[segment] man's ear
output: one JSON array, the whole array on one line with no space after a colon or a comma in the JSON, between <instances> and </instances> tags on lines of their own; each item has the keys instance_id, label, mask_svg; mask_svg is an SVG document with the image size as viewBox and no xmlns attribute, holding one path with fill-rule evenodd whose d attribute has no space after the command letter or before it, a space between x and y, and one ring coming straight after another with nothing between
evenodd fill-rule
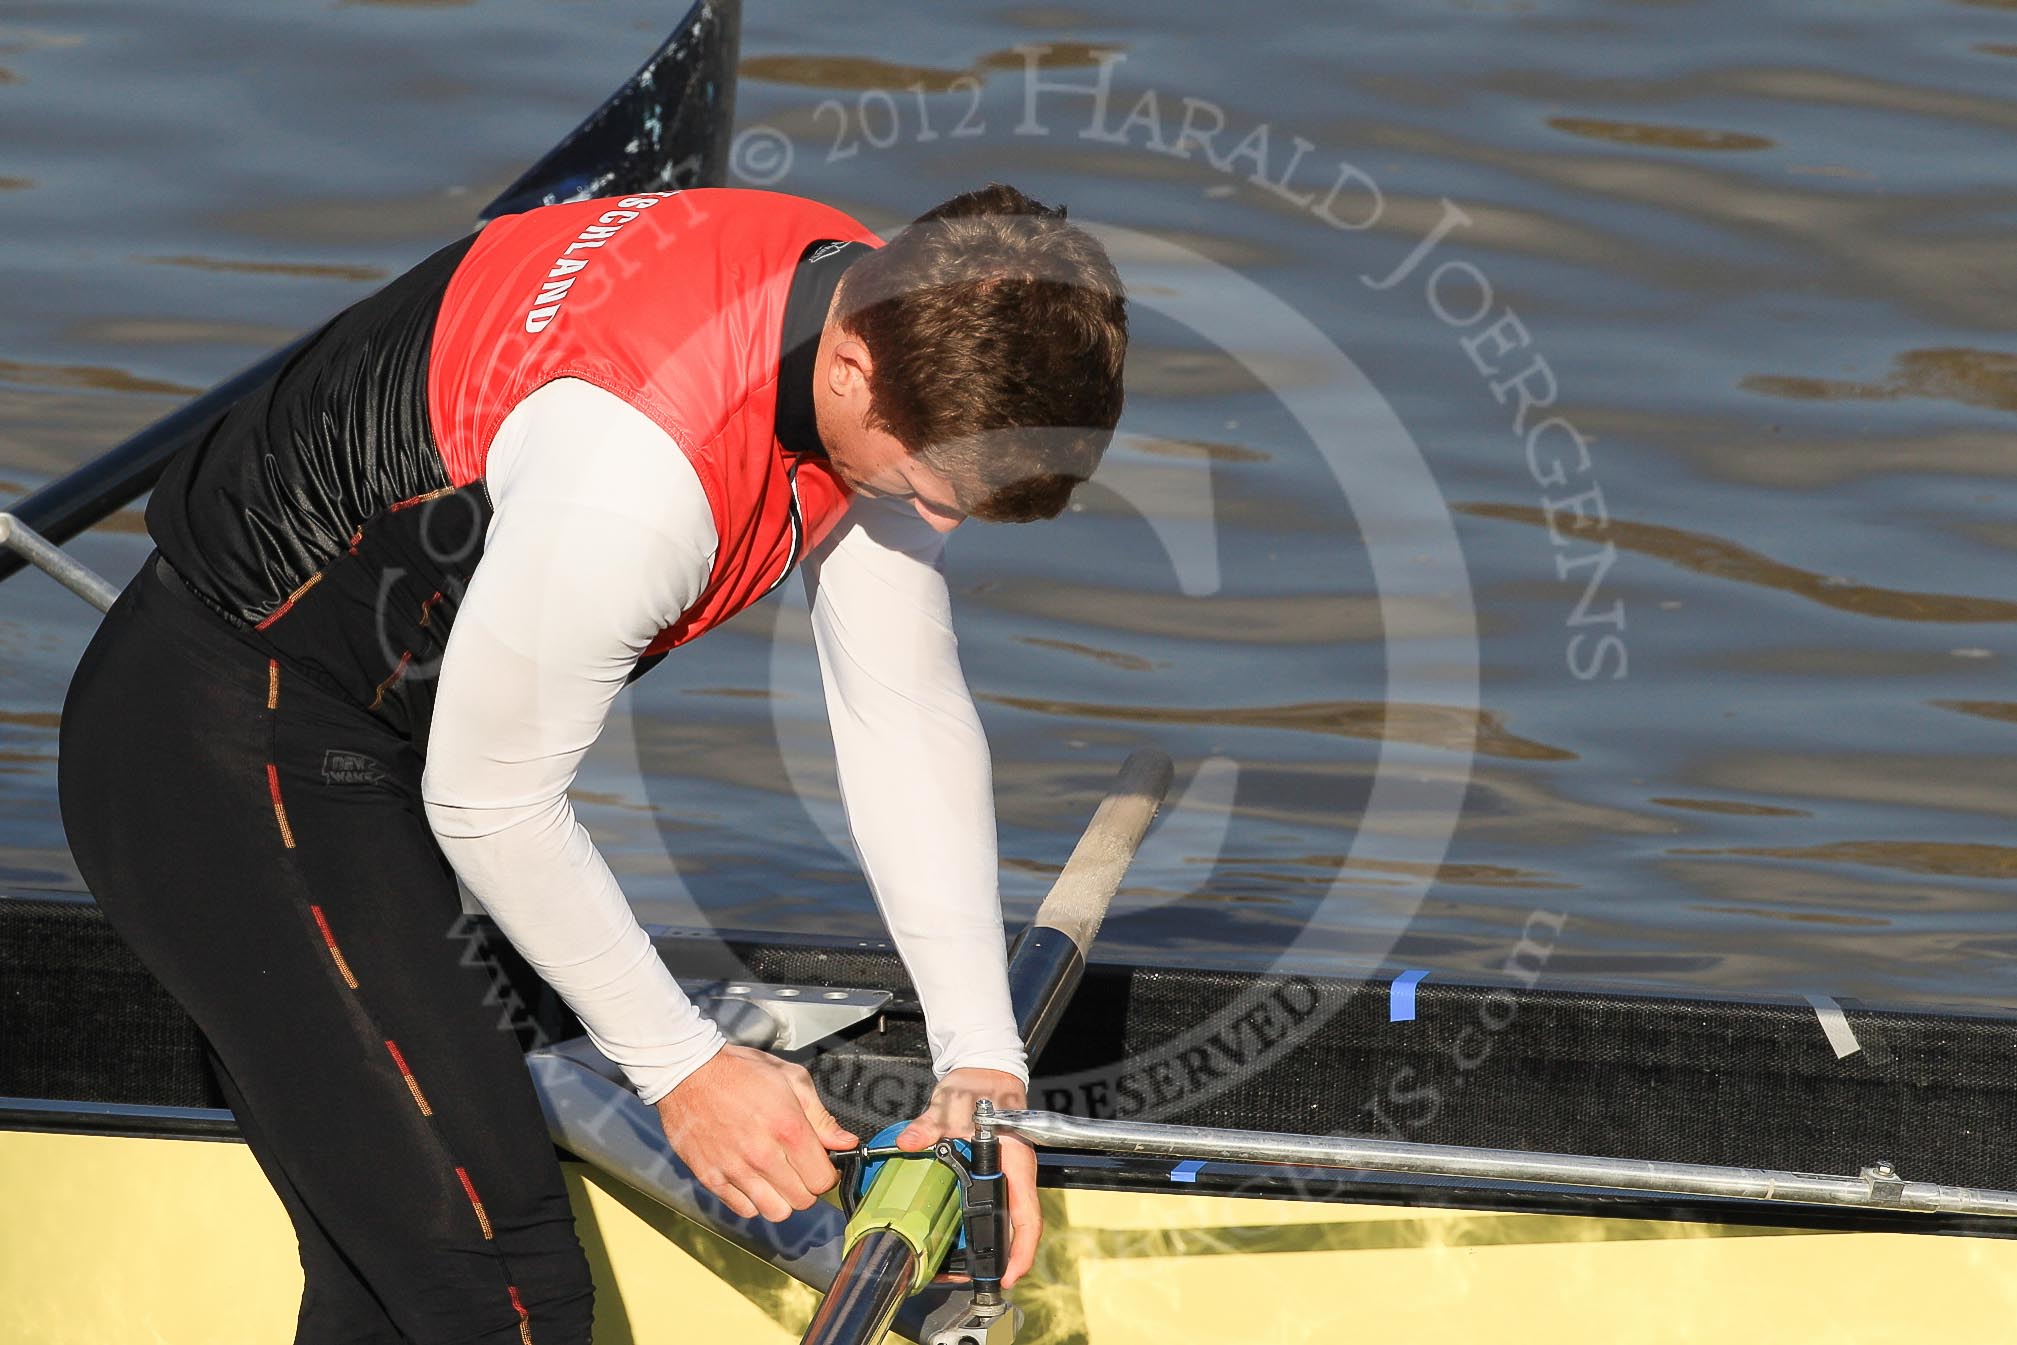
<instances>
[{"instance_id":1,"label":"man's ear","mask_svg":"<svg viewBox=\"0 0 2017 1345\"><path fill-rule=\"evenodd\" d=\"M857 380L861 391L865 392L872 372L873 362L866 345L857 338L843 336L833 346L827 372L830 390L838 396L846 396Z\"/></svg>"}]
</instances>

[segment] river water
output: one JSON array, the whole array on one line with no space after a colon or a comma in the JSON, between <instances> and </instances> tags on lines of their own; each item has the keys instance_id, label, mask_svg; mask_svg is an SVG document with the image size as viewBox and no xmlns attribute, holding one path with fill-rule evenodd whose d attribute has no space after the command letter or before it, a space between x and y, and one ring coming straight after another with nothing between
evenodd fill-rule
<instances>
[{"instance_id":1,"label":"river water","mask_svg":"<svg viewBox=\"0 0 2017 1345\"><path fill-rule=\"evenodd\" d=\"M744 23L738 184L812 194L888 228L964 187L1005 179L1103 229L1136 294L1127 419L1099 479L1052 525L961 529L948 556L963 657L994 747L1009 920L1031 911L1122 754L1153 742L1178 760L1178 800L1145 846L1103 941L1114 956L1241 965L1389 966L1491 974L1525 931L1548 945L1550 980L1985 1006L2017 998L2017 691L2012 690L2017 281L2006 232L2016 224L2017 6L1977 3L1424 3L917 7L756 4ZM0 499L40 485L359 297L468 226L479 206L622 79L678 15L644 0L245 4L190 0L65 5L11 0L0 23ZM880 927L845 846L802 605L788 592L670 660L631 692L578 782L577 803L643 912L663 921L875 935ZM90 615L38 576L0 588L0 885L76 888L53 802L57 712ZM123 582L147 550L131 512L77 544L83 558Z\"/></svg>"}]
</instances>

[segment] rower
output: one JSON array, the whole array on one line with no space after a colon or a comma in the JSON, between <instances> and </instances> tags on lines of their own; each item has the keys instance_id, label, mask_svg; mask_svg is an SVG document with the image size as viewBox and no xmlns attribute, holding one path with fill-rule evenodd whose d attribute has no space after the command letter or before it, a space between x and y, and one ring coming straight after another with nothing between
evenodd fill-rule
<instances>
[{"instance_id":1,"label":"rower","mask_svg":"<svg viewBox=\"0 0 2017 1345\"><path fill-rule=\"evenodd\" d=\"M826 1149L854 1147L799 1067L727 1043L678 989L572 811L565 790L624 682L803 571L845 799L861 862L924 1005L938 1090L900 1142L914 1149L966 1132L974 1100L1022 1109L1029 1071L1005 972L988 753L956 656L939 556L963 518L1021 522L1055 516L1096 465L1119 416L1127 321L1118 275L1092 237L1013 188L994 186L945 202L888 243L833 208L768 192L655 192L527 210L448 247L327 325L167 469L147 512L158 553L116 602L81 663L64 710L60 778L64 817L80 869L110 921L203 1028L226 1097L302 1240L304 1338L587 1341L592 1285L515 1037L497 1029L490 978L459 931L458 875L659 1116L673 1149L739 1215L781 1219L835 1183ZM1001 1147L1013 1231L1003 1286L1028 1269L1037 1238L1033 1153L1014 1140Z\"/></svg>"}]
</instances>

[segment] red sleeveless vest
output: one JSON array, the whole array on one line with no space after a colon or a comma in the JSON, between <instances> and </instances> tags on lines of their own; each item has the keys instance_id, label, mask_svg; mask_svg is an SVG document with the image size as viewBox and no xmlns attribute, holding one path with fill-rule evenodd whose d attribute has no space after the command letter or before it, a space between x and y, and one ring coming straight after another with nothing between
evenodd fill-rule
<instances>
[{"instance_id":1,"label":"red sleeveless vest","mask_svg":"<svg viewBox=\"0 0 2017 1345\"><path fill-rule=\"evenodd\" d=\"M810 242L827 238L881 245L875 234L839 210L788 195L750 190L701 189L613 198L543 207L489 223L456 269L440 307L428 367L429 420L451 484L461 486L482 478L489 446L504 419L523 397L556 378L581 378L621 397L667 431L691 460L711 506L719 544L709 583L679 623L661 632L647 652L659 653L703 633L763 596L832 528L848 505L848 490L824 460L795 461L774 438L782 318L793 271Z\"/></svg>"}]
</instances>

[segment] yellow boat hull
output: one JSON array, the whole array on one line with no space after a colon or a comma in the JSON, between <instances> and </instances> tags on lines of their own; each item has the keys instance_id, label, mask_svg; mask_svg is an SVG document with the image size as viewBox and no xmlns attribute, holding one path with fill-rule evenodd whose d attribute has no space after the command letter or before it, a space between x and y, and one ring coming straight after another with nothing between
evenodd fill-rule
<instances>
[{"instance_id":1,"label":"yellow boat hull","mask_svg":"<svg viewBox=\"0 0 2017 1345\"><path fill-rule=\"evenodd\" d=\"M1046 1190L1047 1233L1038 1272L1014 1295L1028 1314L1027 1345L1168 1345L1402 1339L1413 1345L1561 1345L1578 1342L1879 1345L2011 1339L2017 1319L2017 1241L1972 1237L1803 1230L1587 1217L1090 1190ZM289 1340L302 1282L286 1217L242 1143L12 1131L0 1135L0 1185L8 1204L0 1235L0 1340L28 1345L272 1345ZM816 1293L583 1165L565 1164L580 1231L599 1280L596 1345L795 1342L816 1303Z\"/></svg>"}]
</instances>

